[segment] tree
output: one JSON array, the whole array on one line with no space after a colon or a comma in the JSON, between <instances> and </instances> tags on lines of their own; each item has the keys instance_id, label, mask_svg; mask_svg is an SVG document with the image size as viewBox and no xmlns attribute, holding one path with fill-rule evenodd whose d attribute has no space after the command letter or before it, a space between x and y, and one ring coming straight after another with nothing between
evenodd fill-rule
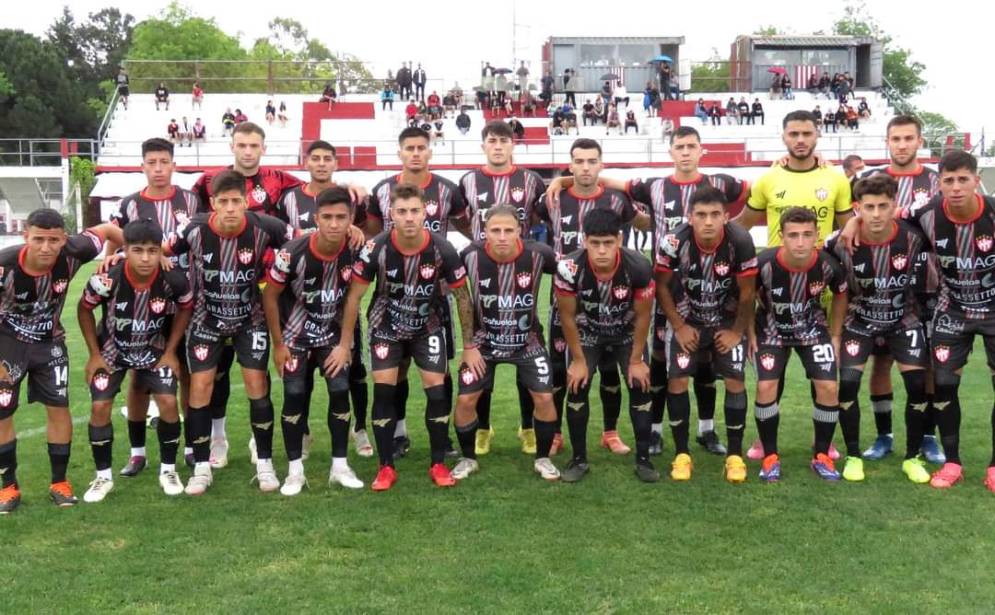
<instances>
[{"instance_id":1,"label":"tree","mask_svg":"<svg viewBox=\"0 0 995 615\"><path fill-rule=\"evenodd\" d=\"M911 50L897 47L892 44L892 38L883 31L879 24L868 12L863 0L856 2L852 1L845 6L843 17L834 24L834 33L838 35L861 36L870 36L881 42L883 51L883 76L899 96L907 99L921 92L927 82L922 76L926 67L920 62L911 59Z\"/></svg>"},{"instance_id":2,"label":"tree","mask_svg":"<svg viewBox=\"0 0 995 615\"><path fill-rule=\"evenodd\" d=\"M767 25L765 26L761 26L755 29L752 34L755 36L760 36L767 37L781 35L785 34L783 30L773 25Z\"/></svg>"},{"instance_id":3,"label":"tree","mask_svg":"<svg viewBox=\"0 0 995 615\"><path fill-rule=\"evenodd\" d=\"M938 157L942 155L945 145L947 136L956 133L958 130L956 123L939 113L924 111L920 111L917 115L920 120L923 124L923 137L926 145L931 151L932 155ZM958 145L963 146L963 137L959 136L960 144Z\"/></svg>"}]
</instances>

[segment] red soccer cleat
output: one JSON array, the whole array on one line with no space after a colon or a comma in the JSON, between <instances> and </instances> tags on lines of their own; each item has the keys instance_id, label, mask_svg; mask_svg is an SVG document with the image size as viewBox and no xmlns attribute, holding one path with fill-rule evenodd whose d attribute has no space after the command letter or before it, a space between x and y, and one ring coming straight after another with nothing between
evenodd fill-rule
<instances>
[{"instance_id":1,"label":"red soccer cleat","mask_svg":"<svg viewBox=\"0 0 995 615\"><path fill-rule=\"evenodd\" d=\"M385 466L380 466L378 473L372 484L372 491L384 491L388 490L394 485L397 480L397 474L395 469L391 466L383 465Z\"/></svg>"},{"instance_id":2,"label":"red soccer cleat","mask_svg":"<svg viewBox=\"0 0 995 615\"><path fill-rule=\"evenodd\" d=\"M434 484L439 487L450 487L455 486L456 481L452 476L450 470L442 463L432 464L429 471L429 475Z\"/></svg>"}]
</instances>

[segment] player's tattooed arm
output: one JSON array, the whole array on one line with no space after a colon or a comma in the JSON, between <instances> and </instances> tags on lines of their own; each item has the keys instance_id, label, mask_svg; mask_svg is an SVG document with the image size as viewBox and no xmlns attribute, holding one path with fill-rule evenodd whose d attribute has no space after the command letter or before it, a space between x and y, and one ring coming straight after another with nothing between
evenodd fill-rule
<instances>
[{"instance_id":1,"label":"player's tattooed arm","mask_svg":"<svg viewBox=\"0 0 995 615\"><path fill-rule=\"evenodd\" d=\"M272 359L278 375L282 378L284 367L290 359L290 352L284 341L279 314L278 299L285 287L270 280L263 289L262 302L265 316L270 335L273 350Z\"/></svg>"},{"instance_id":2,"label":"player's tattooed arm","mask_svg":"<svg viewBox=\"0 0 995 615\"><path fill-rule=\"evenodd\" d=\"M852 255L855 249L860 246L859 233L860 222L858 217L852 216L843 223L838 233L838 242L846 251Z\"/></svg>"},{"instance_id":3,"label":"player's tattooed arm","mask_svg":"<svg viewBox=\"0 0 995 615\"><path fill-rule=\"evenodd\" d=\"M648 392L650 385L650 370L644 359L646 343L648 337L653 308L653 299L639 299L634 302L635 319L634 324L634 334L631 354L629 360L627 377L629 385Z\"/></svg>"},{"instance_id":4,"label":"player's tattooed arm","mask_svg":"<svg viewBox=\"0 0 995 615\"><path fill-rule=\"evenodd\" d=\"M632 226L640 231L647 232L651 230L651 219L650 215L641 209L637 209L637 212L632 221Z\"/></svg>"},{"instance_id":5,"label":"player's tattooed arm","mask_svg":"<svg viewBox=\"0 0 995 615\"><path fill-rule=\"evenodd\" d=\"M451 290L457 305L462 334L463 345L462 360L478 377L483 377L486 372L486 365L474 341L474 311L469 289L467 284L463 284Z\"/></svg>"},{"instance_id":6,"label":"player's tattooed arm","mask_svg":"<svg viewBox=\"0 0 995 615\"><path fill-rule=\"evenodd\" d=\"M657 299L660 307L663 311L674 332L674 336L681 348L686 352L691 353L697 349L699 334L698 330L687 324L679 312L669 287L673 276L673 272L663 271L656 271L656 277Z\"/></svg>"},{"instance_id":7,"label":"player's tattooed arm","mask_svg":"<svg viewBox=\"0 0 995 615\"><path fill-rule=\"evenodd\" d=\"M576 393L587 385L590 373L585 357L576 320L577 308L576 296L557 292L556 299L564 338L567 343L571 359L570 363L567 368L567 383L568 391Z\"/></svg>"},{"instance_id":8,"label":"player's tattooed arm","mask_svg":"<svg viewBox=\"0 0 995 615\"><path fill-rule=\"evenodd\" d=\"M329 377L334 377L349 364L351 359L354 333L362 298L368 288L368 282L353 280L350 284L348 292L346 296L341 326L340 342L332 351L324 362L324 372Z\"/></svg>"},{"instance_id":9,"label":"player's tattooed arm","mask_svg":"<svg viewBox=\"0 0 995 615\"><path fill-rule=\"evenodd\" d=\"M85 368L85 376L87 384L91 383L94 375L98 371L103 371L107 373L111 371L102 356L100 350L100 346L97 337L97 331L95 317L92 309L81 298L78 304L77 313L81 333L84 339L89 355Z\"/></svg>"}]
</instances>

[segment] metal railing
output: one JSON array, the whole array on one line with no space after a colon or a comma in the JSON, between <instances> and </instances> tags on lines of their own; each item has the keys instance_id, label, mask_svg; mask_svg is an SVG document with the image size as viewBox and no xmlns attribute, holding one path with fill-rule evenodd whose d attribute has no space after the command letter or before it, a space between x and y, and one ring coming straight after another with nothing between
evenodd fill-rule
<instances>
[{"instance_id":1,"label":"metal railing","mask_svg":"<svg viewBox=\"0 0 995 615\"><path fill-rule=\"evenodd\" d=\"M98 142L92 139L26 139L0 139L0 166L59 166L66 155L76 155L94 160L99 149Z\"/></svg>"},{"instance_id":2,"label":"metal railing","mask_svg":"<svg viewBox=\"0 0 995 615\"><path fill-rule=\"evenodd\" d=\"M107 131L114 114L119 98L119 92L116 87L113 92L104 115L98 129L96 138L98 143L102 144Z\"/></svg>"}]
</instances>

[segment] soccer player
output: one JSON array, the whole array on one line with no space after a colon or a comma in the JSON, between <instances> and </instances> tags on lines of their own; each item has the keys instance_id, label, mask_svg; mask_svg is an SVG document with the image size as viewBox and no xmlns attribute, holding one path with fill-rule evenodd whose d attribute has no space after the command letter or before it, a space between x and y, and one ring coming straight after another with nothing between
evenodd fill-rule
<instances>
[{"instance_id":1,"label":"soccer player","mask_svg":"<svg viewBox=\"0 0 995 615\"><path fill-rule=\"evenodd\" d=\"M464 340L473 338L473 316L464 266L454 248L442 236L425 228L427 216L424 192L416 185L400 184L392 190L389 205L391 228L366 243L354 266L342 321L340 340L326 365L332 377L347 366L352 352L352 337L362 297L371 283L377 283L368 314L374 396L371 413L380 467L372 486L374 491L386 491L398 480L394 465L395 418L400 407L396 389L402 363L413 359L420 372L427 400L425 419L430 441L431 455L430 478L438 487L454 486L455 480L443 462L446 453L450 407L444 384L448 368L444 314L445 297L441 284L446 283L456 299ZM472 349L464 352L464 361L474 366L479 357L466 359L475 353Z\"/></svg>"},{"instance_id":2,"label":"soccer player","mask_svg":"<svg viewBox=\"0 0 995 615\"><path fill-rule=\"evenodd\" d=\"M390 211L393 189L400 183L412 184L422 190L424 206L424 224L427 231L446 237L450 221L466 236L470 236L470 224L464 213L467 206L459 187L452 182L430 172L429 165L431 158L430 135L418 127L410 127L401 131L398 138L399 147L398 156L402 165L402 172L378 183L370 194L365 230L368 236L391 230L394 223ZM397 403L396 431L394 449L399 457L406 455L410 447L406 426L406 401L408 397L407 362L400 369L396 385ZM442 302L443 334L446 338L447 359L452 360L455 347L453 340L451 310L448 298ZM451 376L447 370L443 381L450 409L453 390ZM447 452L452 449L447 436Z\"/></svg>"},{"instance_id":3,"label":"soccer player","mask_svg":"<svg viewBox=\"0 0 995 615\"><path fill-rule=\"evenodd\" d=\"M329 377L325 364L332 349L338 342L345 294L350 282L356 253L348 246L348 232L354 215L350 194L344 188L332 187L321 192L316 199L313 219L317 227L314 231L289 242L276 254L263 295L263 303L273 345L273 361L277 371L284 381L284 403L282 413L282 430L290 468L280 492L288 496L297 495L306 484L302 455L305 423L315 368L325 375L328 397L327 421L332 441L332 464L328 482L359 490L363 485L348 464L350 369L341 370L333 377ZM350 361L358 361L354 352Z\"/></svg>"},{"instance_id":4,"label":"soccer player","mask_svg":"<svg viewBox=\"0 0 995 615\"><path fill-rule=\"evenodd\" d=\"M471 237L473 241L485 241L484 219L490 208L498 204L510 204L516 209L521 237L529 238L529 229L534 217L537 204L542 199L545 187L543 180L537 173L514 165L514 135L509 125L501 120L492 120L485 125L481 133L482 147L487 163L481 168L466 173L459 181L459 186L467 206L466 215L470 219ZM485 455L489 453L494 431L490 420L492 388L484 388L480 393L477 409L476 455ZM523 453L536 454L536 438L532 420L533 410L532 395L520 380L517 384L521 415L519 434Z\"/></svg>"},{"instance_id":5,"label":"soccer player","mask_svg":"<svg viewBox=\"0 0 995 615\"><path fill-rule=\"evenodd\" d=\"M656 259L656 273L658 304L666 315L673 332L669 345L668 406L677 455L672 465L671 477L675 480L690 480L693 465L688 447L690 403L688 395L688 378L699 371L701 362L713 362L717 373L723 377L726 389L724 410L729 447L724 470L726 480L732 484L746 481L746 467L742 457L742 444L747 408L747 396L745 390L745 335L754 316L757 265L756 250L749 232L729 222L726 196L721 189L704 187L697 190L688 204L689 222L677 227L660 241ZM677 300L672 288L676 279L678 287Z\"/></svg>"},{"instance_id":6,"label":"soccer player","mask_svg":"<svg viewBox=\"0 0 995 615\"><path fill-rule=\"evenodd\" d=\"M517 380L530 394L535 416L529 418L529 425L535 425L536 445L534 470L546 480L556 480L561 474L549 458L556 418L552 397L552 379L548 358L537 317L537 294L543 273L553 273L556 266L555 255L549 246L521 238L521 222L515 205L494 205L483 215L485 240L472 242L461 254L471 286L476 291L473 305L476 325L473 337L464 341L464 357L471 360L461 364L458 372L459 394L456 404L455 426L463 457L452 470L453 479L462 480L478 469L477 455L479 398L484 391L491 390L497 365L506 363L516 366Z\"/></svg>"},{"instance_id":7,"label":"soccer player","mask_svg":"<svg viewBox=\"0 0 995 615\"><path fill-rule=\"evenodd\" d=\"M840 423L847 452L842 478L851 481L864 480L863 462L859 445L860 412L858 394L864 369L869 357L883 347L888 356L895 358L906 387L907 399L905 414L907 435L905 460L902 469L910 481L917 483L929 482L929 475L918 456L922 443L922 427L926 406L926 386L925 367L928 362L926 338L915 304L914 281L920 274L925 240L920 233L904 222L895 220L897 182L889 173L879 173L858 181L853 188L859 214L860 246L851 254L835 235L827 243L827 249L838 258L847 277L849 302L840 343Z\"/></svg>"},{"instance_id":8,"label":"soccer player","mask_svg":"<svg viewBox=\"0 0 995 615\"><path fill-rule=\"evenodd\" d=\"M260 490L268 493L280 487L272 462L272 449L274 410L270 397L267 370L269 341L257 283L265 272L262 256L267 249L277 249L294 235L293 229L276 218L248 211L244 177L236 171L227 171L216 176L212 182L210 203L214 214L199 214L166 244L168 254L189 254L195 301L191 325L187 337L187 358L191 375L190 405L186 426L190 431L196 465L184 491L190 495L202 495L213 481L210 463L211 412L209 408L219 362L226 343L230 339L242 371L244 384L249 403L250 422L257 449L256 476Z\"/></svg>"},{"instance_id":9,"label":"soccer player","mask_svg":"<svg viewBox=\"0 0 995 615\"><path fill-rule=\"evenodd\" d=\"M66 477L70 453L72 422L68 407L68 359L65 341L65 332L60 319L71 279L83 264L92 260L100 253L105 237L118 237L119 230L111 224L102 224L77 235L67 236L62 215L54 209L33 210L26 220L25 243L0 250L0 514L10 513L20 505L21 495L16 477L17 461L13 416L18 406L20 383L28 377L28 402L41 402L47 409L48 454L51 466L50 498L58 506L66 508L78 502Z\"/></svg>"},{"instance_id":10,"label":"soccer player","mask_svg":"<svg viewBox=\"0 0 995 615\"><path fill-rule=\"evenodd\" d=\"M162 138L151 138L142 143L142 169L148 185L141 191L123 198L117 210L112 212L110 221L123 229L130 222L138 220L150 220L161 229L161 241L165 241L181 227L187 224L199 210L199 198L192 192L172 184L172 175L175 169L173 144ZM127 391L127 429L131 450L127 464L120 471L121 476L134 477L146 467L146 422L149 404L149 391L138 386L137 378L132 377ZM189 375L185 361L181 361L175 377L178 379L182 409L186 410L189 388ZM109 239L106 243L105 255L111 256L123 246ZM174 265L184 272L188 271L189 265L186 257L173 258ZM175 302L167 302L167 314L171 315L175 307ZM167 318L166 329L162 333L165 338L169 337L171 324ZM186 354L182 341L176 351L178 355Z\"/></svg>"},{"instance_id":11,"label":"soccer player","mask_svg":"<svg viewBox=\"0 0 995 615\"><path fill-rule=\"evenodd\" d=\"M283 220L299 231L305 233L314 231L317 227L317 196L326 190L336 187L331 176L337 168L337 159L335 147L323 140L316 140L307 147L305 165L310 177L309 183L286 190L277 203L274 215ZM372 457L373 451L366 428L368 393L365 368L361 356L361 331L357 331L353 359L350 365L349 387L356 424L349 434L354 441L357 453L363 457ZM365 190L352 186L353 191L363 198L353 202L350 209L353 220L351 225L364 226L366 217ZM304 430L303 460L306 460L312 439L308 424L309 401L303 405L304 415L301 423ZM307 374L308 378L307 393L313 389L313 371Z\"/></svg>"},{"instance_id":12,"label":"soccer player","mask_svg":"<svg viewBox=\"0 0 995 615\"><path fill-rule=\"evenodd\" d=\"M651 317L655 287L651 265L642 253L622 247L621 221L614 211L599 208L588 212L583 221L583 249L568 254L558 263L555 284L563 335L568 345L567 389L567 419L573 456L561 474L564 482L579 482L589 471L586 446L590 369L601 364L606 354L623 372L629 392L629 412L636 440L635 473L644 482L657 482L660 476L649 459L651 416L650 372L645 351Z\"/></svg>"},{"instance_id":13,"label":"soccer player","mask_svg":"<svg viewBox=\"0 0 995 615\"><path fill-rule=\"evenodd\" d=\"M150 219L137 219L126 224L123 231L125 259L112 266L107 272L91 275L79 302L77 312L81 332L89 353L85 374L93 401L88 431L97 474L84 495L84 502L101 502L114 487L111 468L113 439L111 416L114 399L127 372L132 369L132 381L153 394L160 413L157 429L160 449L160 486L167 496L182 494L184 487L175 469L175 460L180 438L180 428L176 394L180 363L176 353L190 320L193 298L185 272L178 268L162 272L160 264L163 235L159 222ZM93 311L103 308L99 331Z\"/></svg>"},{"instance_id":14,"label":"soccer player","mask_svg":"<svg viewBox=\"0 0 995 615\"><path fill-rule=\"evenodd\" d=\"M650 222L647 215L636 210L628 196L623 192L604 187L598 180L603 166L601 145L592 139L580 138L571 144L569 169L574 179L572 186L561 194L559 199L546 198L537 206L537 216L548 224L554 250L558 259L583 247L583 220L587 213L597 208L608 208L620 216L622 225L632 223L641 230L648 230ZM556 455L562 447L561 431L563 406L566 395L567 365L565 353L568 346L562 330L554 295L551 300L549 342L553 384L554 405L557 412L557 430L551 454ZM617 433L617 422L621 405L620 389L615 389L608 403L604 403L605 422L601 445L618 454L628 454L631 449L622 442ZM612 364L601 372L602 385L620 386L616 366Z\"/></svg>"},{"instance_id":15,"label":"soccer player","mask_svg":"<svg viewBox=\"0 0 995 615\"><path fill-rule=\"evenodd\" d=\"M788 350L792 349L799 355L813 389L815 440L812 468L823 480L839 480L839 475L828 453L838 416L838 397L836 352L846 309L846 279L838 261L826 251L817 249L819 217L810 208L785 208L777 224L784 245L766 249L758 257L757 292L759 303L754 326L749 333L751 353L756 359L757 385L755 416L764 454L760 477L765 482L778 481L782 473L776 440L779 422L778 383L787 367ZM832 293L831 333L820 300L827 287Z\"/></svg>"}]
</instances>

